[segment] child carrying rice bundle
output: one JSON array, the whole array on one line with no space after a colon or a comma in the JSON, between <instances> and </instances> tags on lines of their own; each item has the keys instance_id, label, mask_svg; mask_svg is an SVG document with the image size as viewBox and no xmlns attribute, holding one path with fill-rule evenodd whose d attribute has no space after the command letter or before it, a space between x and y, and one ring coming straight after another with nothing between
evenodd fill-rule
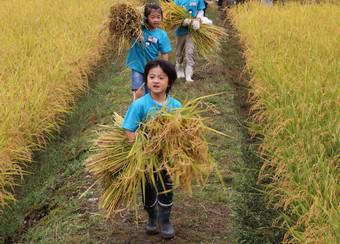
<instances>
[{"instance_id":1,"label":"child carrying rice bundle","mask_svg":"<svg viewBox=\"0 0 340 244\"><path fill-rule=\"evenodd\" d=\"M131 88L133 95L133 100L135 100L147 93L147 88L144 81L144 69L147 62L158 59L158 57L164 60L169 60L169 54L172 50L171 42L166 31L160 28L163 18L163 11L161 7L157 4L146 4L144 8L144 20L141 26L142 33L140 38L137 42L136 39L132 39L130 48L125 62L127 66L131 69Z\"/></svg>"},{"instance_id":2,"label":"child carrying rice bundle","mask_svg":"<svg viewBox=\"0 0 340 244\"><path fill-rule=\"evenodd\" d=\"M169 2L163 2L161 5L164 10L165 21L165 26L172 28L170 29L176 28L175 37L176 35L176 69L178 78L185 78L186 82L193 82L192 76L193 74L193 67L195 63L194 59L195 47L199 55L205 58L210 54L220 49L220 45L227 34L224 28L213 25L211 20L204 16L204 9L205 7L204 0L176 0Z\"/></svg>"},{"instance_id":3,"label":"child carrying rice bundle","mask_svg":"<svg viewBox=\"0 0 340 244\"><path fill-rule=\"evenodd\" d=\"M166 239L174 237L175 233L170 221L170 217L173 201L173 185L180 186L189 191L194 181L202 185L215 166L209 155L207 143L204 139L205 132L213 129L206 127L200 114L203 110L199 99L187 103L182 107L181 103L169 95L172 86L176 78L176 71L172 64L163 60L156 60L148 63L145 68L145 81L150 92L131 104L124 119L115 114L115 125L101 134L94 147L93 153L87 161L87 169L101 182L103 189L100 202L100 206L108 211L109 215L131 207L137 209L137 194L141 184L143 205L149 216L149 220L146 229L148 234L158 233L157 224L158 220L162 237Z\"/></svg>"},{"instance_id":4,"label":"child carrying rice bundle","mask_svg":"<svg viewBox=\"0 0 340 244\"><path fill-rule=\"evenodd\" d=\"M166 31L160 28L163 18L163 13L162 9L158 4L150 3L145 5L143 9L134 7L139 3L130 4L132 3L125 4L116 4L112 6L111 11L109 27L110 32L113 39L117 44L116 48L118 54L129 48L125 62L126 66L131 70L131 88L134 101L148 92L143 79L144 68L147 62L153 60L160 58L164 60L169 60L169 54L172 50L171 42Z\"/></svg>"}]
</instances>

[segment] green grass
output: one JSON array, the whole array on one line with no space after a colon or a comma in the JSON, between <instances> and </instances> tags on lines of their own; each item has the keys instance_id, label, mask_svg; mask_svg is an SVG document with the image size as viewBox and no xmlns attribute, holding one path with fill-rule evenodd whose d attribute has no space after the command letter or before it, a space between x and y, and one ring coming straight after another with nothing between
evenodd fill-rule
<instances>
[{"instance_id":1,"label":"green grass","mask_svg":"<svg viewBox=\"0 0 340 244\"><path fill-rule=\"evenodd\" d=\"M249 89L248 85L249 81L249 74L245 71L245 62L240 42L235 29L231 27L228 21L226 23L229 36L228 42L224 44L223 49L222 62L224 63L226 76L235 84L235 100L240 118L237 118L240 127L241 135L239 137L234 150L239 154L234 163L232 169L233 175L232 186L230 194L231 219L233 224L233 234L234 238L237 243L279 243L283 238L281 230L272 226L273 219L278 216L278 212L268 207L263 192L263 186L257 183L258 174L262 163L256 152L258 141L251 139L247 127L249 103L247 100Z\"/></svg>"}]
</instances>

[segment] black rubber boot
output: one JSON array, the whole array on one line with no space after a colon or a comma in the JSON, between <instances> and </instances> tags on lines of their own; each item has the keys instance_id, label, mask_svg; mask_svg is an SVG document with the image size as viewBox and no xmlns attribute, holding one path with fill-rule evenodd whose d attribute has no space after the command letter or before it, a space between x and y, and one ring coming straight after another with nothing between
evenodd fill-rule
<instances>
[{"instance_id":1,"label":"black rubber boot","mask_svg":"<svg viewBox=\"0 0 340 244\"><path fill-rule=\"evenodd\" d=\"M148 219L148 223L146 227L146 233L152 235L152 234L156 234L158 233L157 226L157 207L156 205L152 207L145 207L145 209L147 212L149 217Z\"/></svg>"},{"instance_id":2,"label":"black rubber boot","mask_svg":"<svg viewBox=\"0 0 340 244\"><path fill-rule=\"evenodd\" d=\"M170 239L174 237L175 236L175 232L173 227L170 222L171 205L170 207L164 207L159 205L159 223L160 227L161 235L164 239Z\"/></svg>"}]
</instances>

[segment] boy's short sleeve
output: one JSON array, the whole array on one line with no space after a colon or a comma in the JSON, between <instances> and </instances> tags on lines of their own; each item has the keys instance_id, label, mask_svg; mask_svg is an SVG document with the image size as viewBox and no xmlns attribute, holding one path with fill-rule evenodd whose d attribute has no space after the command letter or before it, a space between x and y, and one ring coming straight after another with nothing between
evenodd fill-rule
<instances>
[{"instance_id":1,"label":"boy's short sleeve","mask_svg":"<svg viewBox=\"0 0 340 244\"><path fill-rule=\"evenodd\" d=\"M175 99L174 108L181 108L182 106L181 101L180 103L177 99L176 101Z\"/></svg>"},{"instance_id":2,"label":"boy's short sleeve","mask_svg":"<svg viewBox=\"0 0 340 244\"><path fill-rule=\"evenodd\" d=\"M197 9L198 11L206 9L205 8L204 0L199 0L198 6Z\"/></svg>"},{"instance_id":3,"label":"boy's short sleeve","mask_svg":"<svg viewBox=\"0 0 340 244\"><path fill-rule=\"evenodd\" d=\"M171 52L172 50L171 43L167 33L164 31L162 31L162 34L161 39L159 43L159 49L162 54Z\"/></svg>"},{"instance_id":4,"label":"boy's short sleeve","mask_svg":"<svg viewBox=\"0 0 340 244\"><path fill-rule=\"evenodd\" d=\"M143 109L140 103L137 103L135 102L131 104L125 116L123 123L122 128L132 132L134 132L136 131L138 127L140 122L142 122L143 118Z\"/></svg>"},{"instance_id":5,"label":"boy's short sleeve","mask_svg":"<svg viewBox=\"0 0 340 244\"><path fill-rule=\"evenodd\" d=\"M171 98L170 102L171 101L169 105L170 109L172 109L181 108L182 106L181 102L180 101L176 99L171 97L170 100Z\"/></svg>"}]
</instances>

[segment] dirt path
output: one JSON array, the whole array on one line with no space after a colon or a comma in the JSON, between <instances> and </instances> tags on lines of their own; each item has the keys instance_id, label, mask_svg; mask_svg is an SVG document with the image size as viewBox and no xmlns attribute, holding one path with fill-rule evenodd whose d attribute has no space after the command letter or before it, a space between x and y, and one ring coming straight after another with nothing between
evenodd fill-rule
<instances>
[{"instance_id":1,"label":"dirt path","mask_svg":"<svg viewBox=\"0 0 340 244\"><path fill-rule=\"evenodd\" d=\"M92 131L97 124L110 123L112 113L116 111L120 114L124 114L131 99L129 92L129 71L117 72L109 67L99 74L89 94L81 99L66 120L66 124L59 136L43 152L37 153L36 160L37 164L28 169L36 174L27 178L19 196L19 203L11 209L7 209L0 217L0 242L9 243L165 243L159 235L147 236L144 232L144 226L146 222L146 214L141 210L137 226L133 214L128 214L110 219L105 219L97 207L97 199L100 189L95 187L84 193L93 183L93 178L85 171L84 164L93 135ZM179 191L175 191L174 204L172 219L176 233L176 237L166 243L232 243L232 233L228 205L232 176L230 168L235 161L241 160L241 135L238 122L238 112L234 102L235 89L230 83L240 75L232 71L238 68L240 55L228 41L223 46L222 55L209 62L198 60L194 76L195 82L190 85L185 84L183 80L178 80L172 92L173 96L182 100L220 92L225 92L220 96L213 97L208 100L216 106L216 110L210 113L212 127L229 134L232 138L223 137L212 135L210 139L213 143L210 150L218 163L224 180L227 188L222 187L216 176L212 176L204 189L195 188L192 196Z\"/></svg>"}]
</instances>

